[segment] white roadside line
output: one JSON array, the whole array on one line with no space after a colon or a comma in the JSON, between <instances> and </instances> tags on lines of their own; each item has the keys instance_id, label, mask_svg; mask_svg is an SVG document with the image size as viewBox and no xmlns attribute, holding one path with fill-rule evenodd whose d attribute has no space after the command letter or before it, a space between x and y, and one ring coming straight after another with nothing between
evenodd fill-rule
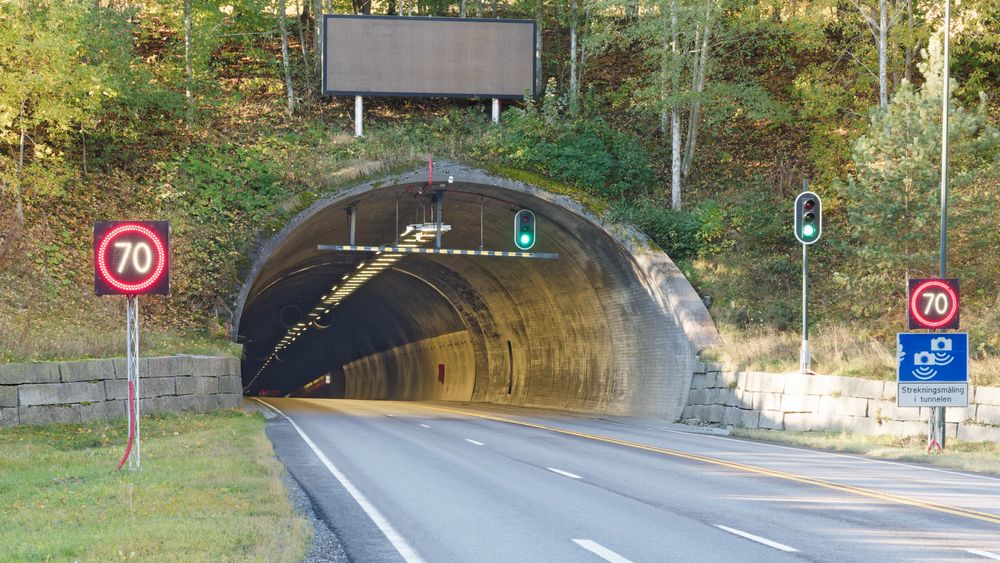
<instances>
[{"instance_id":1,"label":"white roadside line","mask_svg":"<svg viewBox=\"0 0 1000 563\"><path fill-rule=\"evenodd\" d=\"M582 477L578 475L562 470L555 468L547 467L548 470L561 475L574 479L582 479Z\"/></svg>"},{"instance_id":2,"label":"white roadside line","mask_svg":"<svg viewBox=\"0 0 1000 563\"><path fill-rule=\"evenodd\" d=\"M746 532L722 525L716 525L716 527L725 531L779 550L787 552L798 552L799 550L795 548Z\"/></svg>"},{"instance_id":3,"label":"white roadside line","mask_svg":"<svg viewBox=\"0 0 1000 563\"><path fill-rule=\"evenodd\" d=\"M395 529L381 513L327 457L300 427L289 417L279 409L258 399L254 398L260 404L271 409L289 421L293 427L328 470L340 483L354 499L390 542L404 560L410 563L423 563L423 559L419 555Z\"/></svg>"},{"instance_id":4,"label":"white roadside line","mask_svg":"<svg viewBox=\"0 0 1000 563\"><path fill-rule=\"evenodd\" d=\"M484 443L474 440L465 438L465 441L478 446L482 446L485 444Z\"/></svg>"},{"instance_id":5,"label":"white roadside line","mask_svg":"<svg viewBox=\"0 0 1000 563\"><path fill-rule=\"evenodd\" d=\"M982 550L970 549L966 549L965 551L971 554L994 560L1000 560L1000 555L990 552Z\"/></svg>"},{"instance_id":6,"label":"white roadside line","mask_svg":"<svg viewBox=\"0 0 1000 563\"><path fill-rule=\"evenodd\" d=\"M584 549L593 553L599 557L611 563L632 563L630 560L615 552L589 539L572 539L573 542Z\"/></svg>"},{"instance_id":7,"label":"white roadside line","mask_svg":"<svg viewBox=\"0 0 1000 563\"><path fill-rule=\"evenodd\" d=\"M430 428L430 426L425 424L422 424L421 422L420 426L424 428Z\"/></svg>"}]
</instances>

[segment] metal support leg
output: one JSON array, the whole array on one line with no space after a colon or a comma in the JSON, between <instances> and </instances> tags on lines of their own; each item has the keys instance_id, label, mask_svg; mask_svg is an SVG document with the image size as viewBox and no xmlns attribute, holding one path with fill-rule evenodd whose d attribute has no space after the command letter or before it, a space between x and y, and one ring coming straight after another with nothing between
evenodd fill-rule
<instances>
[{"instance_id":1,"label":"metal support leg","mask_svg":"<svg viewBox=\"0 0 1000 563\"><path fill-rule=\"evenodd\" d=\"M355 136L359 137L363 136L363 100L362 96L355 96L355 117L354 121L355 125Z\"/></svg>"},{"instance_id":2,"label":"metal support leg","mask_svg":"<svg viewBox=\"0 0 1000 563\"><path fill-rule=\"evenodd\" d=\"M435 196L436 200L436 231L435 248L440 250L441 245L443 222L443 192L438 191Z\"/></svg>"},{"instance_id":3,"label":"metal support leg","mask_svg":"<svg viewBox=\"0 0 1000 563\"><path fill-rule=\"evenodd\" d=\"M357 205L351 205L345 209L348 215L350 228L349 235L350 245L356 245L356 213Z\"/></svg>"},{"instance_id":4,"label":"metal support leg","mask_svg":"<svg viewBox=\"0 0 1000 563\"><path fill-rule=\"evenodd\" d=\"M500 115L500 100L496 98L492 98L492 121L495 125L499 123Z\"/></svg>"}]
</instances>

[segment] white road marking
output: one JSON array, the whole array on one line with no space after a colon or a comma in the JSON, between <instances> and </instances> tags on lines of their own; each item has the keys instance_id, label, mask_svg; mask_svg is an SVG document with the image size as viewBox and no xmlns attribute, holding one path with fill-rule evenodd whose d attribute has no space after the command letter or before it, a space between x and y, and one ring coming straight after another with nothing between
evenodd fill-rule
<instances>
[{"instance_id":1,"label":"white road marking","mask_svg":"<svg viewBox=\"0 0 1000 563\"><path fill-rule=\"evenodd\" d=\"M405 561L412 563L423 563L424 561L419 555L396 530L373 504L351 482L329 459L297 424L289 417L279 409L255 398L257 402L273 410L290 422L293 427L328 470L340 483L361 507L369 517L382 532Z\"/></svg>"},{"instance_id":2,"label":"white road marking","mask_svg":"<svg viewBox=\"0 0 1000 563\"><path fill-rule=\"evenodd\" d=\"M723 530L761 544L786 552L798 552L798 549L749 533L722 525L716 525L716 527Z\"/></svg>"},{"instance_id":3,"label":"white road marking","mask_svg":"<svg viewBox=\"0 0 1000 563\"><path fill-rule=\"evenodd\" d=\"M464 440L475 445L479 446L483 446L484 444L481 442L474 440L470 439L466 439Z\"/></svg>"},{"instance_id":4,"label":"white road marking","mask_svg":"<svg viewBox=\"0 0 1000 563\"><path fill-rule=\"evenodd\" d=\"M581 479L582 477L578 475L565 471L556 468L548 467L548 470L567 477L574 479Z\"/></svg>"},{"instance_id":5,"label":"white road marking","mask_svg":"<svg viewBox=\"0 0 1000 563\"><path fill-rule=\"evenodd\" d=\"M611 563L632 563L630 560L615 552L589 539L572 539L572 541L581 547L593 553L599 557Z\"/></svg>"},{"instance_id":6,"label":"white road marking","mask_svg":"<svg viewBox=\"0 0 1000 563\"><path fill-rule=\"evenodd\" d=\"M386 414L385 416L389 417L391 418L395 416L394 414Z\"/></svg>"},{"instance_id":7,"label":"white road marking","mask_svg":"<svg viewBox=\"0 0 1000 563\"><path fill-rule=\"evenodd\" d=\"M971 554L994 560L1000 560L1000 555L986 551L973 549L966 549L965 551Z\"/></svg>"},{"instance_id":8,"label":"white road marking","mask_svg":"<svg viewBox=\"0 0 1000 563\"><path fill-rule=\"evenodd\" d=\"M421 427L426 428L430 428L430 426L425 424L420 424Z\"/></svg>"}]
</instances>

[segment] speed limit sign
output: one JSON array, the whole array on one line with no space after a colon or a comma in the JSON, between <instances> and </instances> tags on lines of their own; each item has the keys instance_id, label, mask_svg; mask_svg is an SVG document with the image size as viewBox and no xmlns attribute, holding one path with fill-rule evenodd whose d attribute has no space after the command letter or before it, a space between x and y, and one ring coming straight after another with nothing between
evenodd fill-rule
<instances>
[{"instance_id":1,"label":"speed limit sign","mask_svg":"<svg viewBox=\"0 0 1000 563\"><path fill-rule=\"evenodd\" d=\"M959 279L910 279L908 283L908 329L957 329L959 325Z\"/></svg>"},{"instance_id":2,"label":"speed limit sign","mask_svg":"<svg viewBox=\"0 0 1000 563\"><path fill-rule=\"evenodd\" d=\"M94 226L95 293L99 295L137 295L152 294L167 295L169 291L169 223L164 221L97 221Z\"/></svg>"}]
</instances>

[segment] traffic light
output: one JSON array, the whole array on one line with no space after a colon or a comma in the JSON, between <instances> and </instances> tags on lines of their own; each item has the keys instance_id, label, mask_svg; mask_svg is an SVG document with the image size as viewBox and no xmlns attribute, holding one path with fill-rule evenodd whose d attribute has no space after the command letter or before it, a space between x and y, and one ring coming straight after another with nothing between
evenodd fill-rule
<instances>
[{"instance_id":1,"label":"traffic light","mask_svg":"<svg viewBox=\"0 0 1000 563\"><path fill-rule=\"evenodd\" d=\"M515 214L514 221L514 227L515 245L522 250L528 250L534 246L535 242L536 229L535 224L535 217L533 212L526 209L522 209Z\"/></svg>"},{"instance_id":2,"label":"traffic light","mask_svg":"<svg viewBox=\"0 0 1000 563\"><path fill-rule=\"evenodd\" d=\"M813 192L808 191L799 194L795 201L794 229L796 238L803 244L812 244L819 240L822 230L822 203L820 197Z\"/></svg>"}]
</instances>

